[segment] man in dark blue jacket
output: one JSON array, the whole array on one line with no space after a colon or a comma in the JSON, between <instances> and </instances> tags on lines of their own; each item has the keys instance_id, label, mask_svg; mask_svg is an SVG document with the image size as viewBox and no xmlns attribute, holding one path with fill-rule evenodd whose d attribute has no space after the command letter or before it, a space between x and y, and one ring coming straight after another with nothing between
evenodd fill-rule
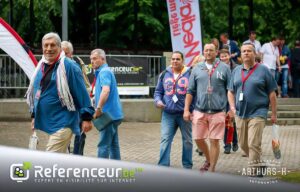
<instances>
[{"instance_id":1,"label":"man in dark blue jacket","mask_svg":"<svg viewBox=\"0 0 300 192\"><path fill-rule=\"evenodd\" d=\"M179 126L181 131L183 143L182 154L182 163L184 168L191 169L193 165L192 160L192 148L193 150L192 135L191 122L184 121L183 117L185 97L187 92L188 82L190 74L190 68L184 66L184 60L182 52L175 51L172 55L171 62L171 66L167 68L165 72L160 75L155 91L154 95L155 103L157 107L163 109L162 117L161 130L160 156L158 164L164 166L170 166L170 159L171 145L175 134Z\"/></svg>"},{"instance_id":2,"label":"man in dark blue jacket","mask_svg":"<svg viewBox=\"0 0 300 192\"><path fill-rule=\"evenodd\" d=\"M238 63L238 58L240 55L240 50L238 46L236 41L230 40L229 41L229 37L227 33L222 33L220 36L221 46L220 48L222 49L226 47L224 46L228 46L231 58L235 63Z\"/></svg>"}]
</instances>

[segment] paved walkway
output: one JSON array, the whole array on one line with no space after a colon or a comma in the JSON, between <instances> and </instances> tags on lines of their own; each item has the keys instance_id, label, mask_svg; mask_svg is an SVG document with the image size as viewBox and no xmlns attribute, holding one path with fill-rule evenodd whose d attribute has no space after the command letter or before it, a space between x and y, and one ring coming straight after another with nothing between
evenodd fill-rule
<instances>
[{"instance_id":1,"label":"paved walkway","mask_svg":"<svg viewBox=\"0 0 300 192\"><path fill-rule=\"evenodd\" d=\"M157 164L159 154L160 132L160 123L122 123L119 129L119 135L121 150L121 154L122 160L133 162L152 164ZM290 171L296 170L300 171L300 126L282 126L280 135L282 155L281 166L286 168ZM28 142L30 134L30 122L0 122L0 145L12 146L24 148L28 148ZM242 155L241 149L228 155L223 153L222 143L220 143L221 147L221 152L216 169L217 172L236 174L247 166L248 159L240 156ZM171 167L182 167L181 162L181 138L180 131L178 131L172 146L171 157ZM263 159L270 161L274 160L274 158L271 147L271 141L272 135L270 126L267 126L264 131L262 149L263 147ZM96 157L97 152L98 132L94 129L87 134L87 137L85 155L87 156ZM195 153L193 155L194 169L199 169L200 165L202 165L204 158ZM45 147L46 139L46 135L40 135L40 140L39 147L42 151ZM194 147L196 149L195 144Z\"/></svg>"}]
</instances>

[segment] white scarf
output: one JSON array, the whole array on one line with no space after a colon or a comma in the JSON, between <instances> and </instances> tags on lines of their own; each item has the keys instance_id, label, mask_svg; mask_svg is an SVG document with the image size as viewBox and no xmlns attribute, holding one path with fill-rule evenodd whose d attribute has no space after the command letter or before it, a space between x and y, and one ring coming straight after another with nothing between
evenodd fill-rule
<instances>
[{"instance_id":1,"label":"white scarf","mask_svg":"<svg viewBox=\"0 0 300 192\"><path fill-rule=\"evenodd\" d=\"M59 57L60 61L60 62L57 69L56 79L58 95L61 102L62 106L66 106L69 111L76 111L73 99L69 89L64 62L65 58L65 56L64 52L61 52ZM26 96L26 101L30 108L30 112L32 113L34 108L34 86L33 86L36 76L40 70L43 63L49 63L44 56L43 56L41 60L39 62L35 70L31 79L30 84L26 93L25 98Z\"/></svg>"}]
</instances>

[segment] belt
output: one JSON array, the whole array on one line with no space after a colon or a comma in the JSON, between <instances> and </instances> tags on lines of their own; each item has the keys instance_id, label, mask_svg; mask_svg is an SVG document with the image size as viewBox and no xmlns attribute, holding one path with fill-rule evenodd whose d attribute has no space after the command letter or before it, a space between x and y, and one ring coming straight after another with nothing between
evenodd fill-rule
<instances>
[{"instance_id":1,"label":"belt","mask_svg":"<svg viewBox=\"0 0 300 192\"><path fill-rule=\"evenodd\" d=\"M224 112L224 110L198 110L203 113L213 114L221 112Z\"/></svg>"}]
</instances>

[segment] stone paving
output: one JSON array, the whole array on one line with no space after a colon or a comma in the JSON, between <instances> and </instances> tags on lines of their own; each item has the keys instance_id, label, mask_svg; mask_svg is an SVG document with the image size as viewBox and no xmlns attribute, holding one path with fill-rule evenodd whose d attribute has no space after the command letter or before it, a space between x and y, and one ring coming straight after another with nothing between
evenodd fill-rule
<instances>
[{"instance_id":1,"label":"stone paving","mask_svg":"<svg viewBox=\"0 0 300 192\"><path fill-rule=\"evenodd\" d=\"M160 123L141 123L123 122L119 129L119 135L122 161L136 162L150 164L156 164L159 156L160 130ZM288 171L300 171L300 126L281 126L280 138L282 155L281 162L281 166L287 168ZM29 138L31 131L29 130L30 122L0 122L0 145L12 146L24 148L28 147ZM223 153L223 145L221 142L221 151L218 163L216 169L217 172L234 174L238 175L242 168L247 167L248 158L242 157L241 149L228 155ZM181 162L181 137L179 129L173 141L171 153L171 166L179 168L182 167ZM262 148L263 152L263 159L270 161L275 160L273 154L271 147L272 134L270 125L264 129ZM85 156L96 157L97 152L98 134L97 130L95 128L87 134L87 138L85 150ZM200 156L195 152L193 154L194 169L199 169L204 160L204 157ZM40 150L44 150L47 139L47 134L39 133L40 140L39 147ZM194 149L196 149L196 145L194 143Z\"/></svg>"}]
</instances>

